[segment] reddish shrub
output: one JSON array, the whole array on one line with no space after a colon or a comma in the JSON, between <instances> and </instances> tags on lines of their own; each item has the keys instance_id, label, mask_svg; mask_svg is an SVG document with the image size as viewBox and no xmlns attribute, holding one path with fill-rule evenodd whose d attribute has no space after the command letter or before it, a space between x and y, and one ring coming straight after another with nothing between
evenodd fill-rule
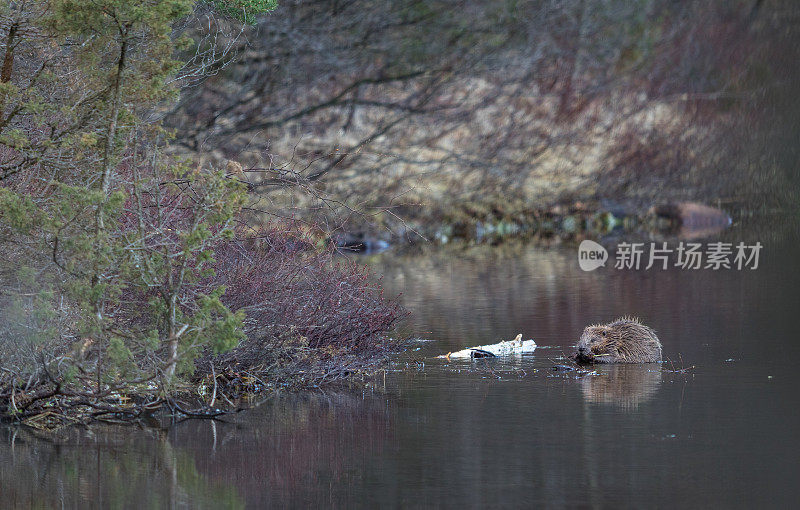
<instances>
[{"instance_id":1,"label":"reddish shrub","mask_svg":"<svg viewBox=\"0 0 800 510\"><path fill-rule=\"evenodd\" d=\"M246 314L245 329L247 340L231 352L215 358L215 364L240 371L267 365L283 356L283 365L302 360L319 363L354 355L363 362L398 346L384 335L406 314L397 302L384 297L378 283L367 270L353 261L337 256L332 248L317 250L314 241L294 228L269 227L255 235L237 239L216 249L216 271L215 284L227 286L223 301L233 311L243 310ZM199 368L205 373L207 364L200 361Z\"/></svg>"}]
</instances>

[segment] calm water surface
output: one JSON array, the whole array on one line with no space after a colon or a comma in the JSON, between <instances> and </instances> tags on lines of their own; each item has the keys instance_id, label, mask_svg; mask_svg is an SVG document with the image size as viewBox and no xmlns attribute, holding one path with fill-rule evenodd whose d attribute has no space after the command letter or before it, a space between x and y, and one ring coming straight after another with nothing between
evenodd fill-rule
<instances>
[{"instance_id":1,"label":"calm water surface","mask_svg":"<svg viewBox=\"0 0 800 510\"><path fill-rule=\"evenodd\" d=\"M0 429L0 502L23 507L383 507L698 507L797 507L800 470L799 354L800 284L798 241L790 235L745 234L732 229L725 240L761 241L765 246L756 271L621 271L610 266L586 274L578 268L575 248L504 247L438 251L414 257L384 254L369 261L391 293L397 293L414 314L406 327L422 339L367 391L283 395L225 422L187 421L164 432L129 428L77 431L44 440L16 427ZM552 370L586 325L625 314L636 314L659 332L669 364L599 368L596 375L582 377ZM542 346L533 355L515 359L456 363L432 358L443 352L514 337L519 331Z\"/></svg>"}]
</instances>

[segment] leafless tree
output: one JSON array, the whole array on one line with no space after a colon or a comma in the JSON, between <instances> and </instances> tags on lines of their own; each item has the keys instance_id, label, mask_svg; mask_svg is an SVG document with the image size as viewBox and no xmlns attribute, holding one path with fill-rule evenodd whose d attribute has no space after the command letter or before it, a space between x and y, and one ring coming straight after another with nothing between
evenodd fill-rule
<instances>
[{"instance_id":1,"label":"leafless tree","mask_svg":"<svg viewBox=\"0 0 800 510\"><path fill-rule=\"evenodd\" d=\"M751 176L710 174L717 185L705 188L703 168L717 165L733 119L728 106L752 108L752 99L762 93L765 85L751 79L753 69L764 63L762 54L776 39L760 39L778 22L755 2L687 2L664 4L648 0L597 2L587 0L498 2L478 1L322 1L286 2L247 36L252 44L227 71L185 94L171 121L181 129L180 142L186 149L242 161L250 187L260 190L265 200L252 208L293 216L304 206L317 210L339 204L340 218L349 218L356 211L381 224L374 214L412 216L418 203L434 209L444 202L478 201L490 195L542 206L567 200L629 196L651 201L654 191L682 196L728 195L743 188ZM278 198L274 190L302 186L315 200ZM775 2L774 11L792 10L786 2Z\"/></svg>"}]
</instances>

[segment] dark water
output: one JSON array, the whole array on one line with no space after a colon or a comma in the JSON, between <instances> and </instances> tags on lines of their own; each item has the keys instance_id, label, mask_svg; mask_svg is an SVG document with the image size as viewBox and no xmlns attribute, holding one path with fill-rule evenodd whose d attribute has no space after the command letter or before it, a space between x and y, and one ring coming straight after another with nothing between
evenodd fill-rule
<instances>
[{"instance_id":1,"label":"dark water","mask_svg":"<svg viewBox=\"0 0 800 510\"><path fill-rule=\"evenodd\" d=\"M727 240L761 241L764 246L757 271L672 270L626 271L607 266L589 274L578 269L575 247L541 248L518 246L441 251L418 256L383 255L369 262L415 314L407 328L429 341L418 344L368 390L281 396L226 423L186 422L163 432L126 428L77 431L46 440L14 427L0 430L0 503L24 507L412 507L764 507L797 507L800 475L800 418L799 403L800 247L794 237L726 232ZM625 314L636 314L659 332L669 364L598 368L596 375L580 376L551 370L586 325ZM524 358L457 363L431 358L439 353L514 337L519 331L542 347Z\"/></svg>"}]
</instances>

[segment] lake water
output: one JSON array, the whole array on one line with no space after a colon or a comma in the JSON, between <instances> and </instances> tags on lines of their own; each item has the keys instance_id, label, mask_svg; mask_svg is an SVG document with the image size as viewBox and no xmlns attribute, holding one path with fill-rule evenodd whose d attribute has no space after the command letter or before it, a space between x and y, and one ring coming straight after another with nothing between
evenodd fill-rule
<instances>
[{"instance_id":1,"label":"lake water","mask_svg":"<svg viewBox=\"0 0 800 510\"><path fill-rule=\"evenodd\" d=\"M368 259L390 293L398 294L414 314L405 327L421 339L366 390L278 396L256 409L221 422L187 421L164 432L134 428L75 430L55 438L38 438L22 428L0 428L0 503L25 507L399 507L699 507L795 507L800 503L796 484L800 477L800 369L799 243L793 233L772 234L732 229L721 236L726 241L760 241L764 245L757 270L618 270L611 263L590 273L579 270L575 246L549 247L508 245L497 248L444 249L406 256L387 253ZM638 315L658 332L670 364L599 367L593 376L554 371L586 325L626 314ZM532 356L459 362L434 358L437 354L514 337L519 332L541 345Z\"/></svg>"}]
</instances>

